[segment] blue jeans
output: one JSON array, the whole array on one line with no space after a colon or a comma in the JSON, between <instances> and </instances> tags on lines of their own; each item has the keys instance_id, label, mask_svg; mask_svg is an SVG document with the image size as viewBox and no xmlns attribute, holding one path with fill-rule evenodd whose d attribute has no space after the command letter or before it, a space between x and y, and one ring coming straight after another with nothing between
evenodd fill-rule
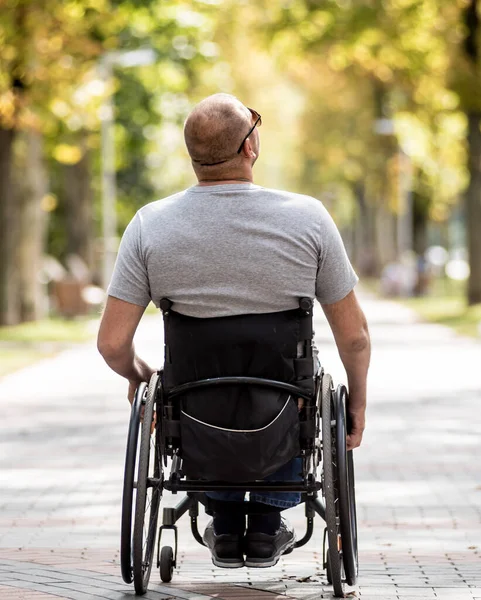
<instances>
[{"instance_id":1,"label":"blue jeans","mask_svg":"<svg viewBox=\"0 0 481 600\"><path fill-rule=\"evenodd\" d=\"M249 500L285 509L293 507L300 503L301 499L301 494L297 492L251 492ZM295 458L282 467L276 472L266 478L265 481L297 481L302 480L302 458ZM234 491L232 492L207 492L206 495L213 499L221 501L243 501L245 497L245 492L241 491Z\"/></svg>"}]
</instances>

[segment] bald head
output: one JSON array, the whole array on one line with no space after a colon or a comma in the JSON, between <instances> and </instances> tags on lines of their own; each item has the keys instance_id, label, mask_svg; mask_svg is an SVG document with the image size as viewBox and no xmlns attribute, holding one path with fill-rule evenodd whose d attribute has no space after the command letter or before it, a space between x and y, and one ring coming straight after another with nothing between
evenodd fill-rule
<instances>
[{"instance_id":1,"label":"bald head","mask_svg":"<svg viewBox=\"0 0 481 600\"><path fill-rule=\"evenodd\" d=\"M187 148L195 168L204 165L208 165L236 157L237 149L251 126L251 116L249 111L238 99L231 95L220 93L208 97L199 103L193 110L187 118L184 129L184 135Z\"/></svg>"}]
</instances>

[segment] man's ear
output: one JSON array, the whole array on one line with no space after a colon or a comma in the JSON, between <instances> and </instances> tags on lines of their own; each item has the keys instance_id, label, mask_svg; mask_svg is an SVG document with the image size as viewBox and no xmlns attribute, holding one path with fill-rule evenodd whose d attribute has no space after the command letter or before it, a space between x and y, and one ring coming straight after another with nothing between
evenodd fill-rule
<instances>
[{"instance_id":1,"label":"man's ear","mask_svg":"<svg viewBox=\"0 0 481 600\"><path fill-rule=\"evenodd\" d=\"M251 143L250 138L247 138L243 146L243 154L248 158L252 159L257 158L257 155Z\"/></svg>"}]
</instances>

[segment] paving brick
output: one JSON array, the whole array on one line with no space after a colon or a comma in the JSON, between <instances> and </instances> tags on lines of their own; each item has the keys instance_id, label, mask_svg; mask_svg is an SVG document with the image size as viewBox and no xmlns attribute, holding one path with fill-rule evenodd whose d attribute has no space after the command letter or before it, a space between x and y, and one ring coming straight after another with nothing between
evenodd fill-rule
<instances>
[{"instance_id":1,"label":"paving brick","mask_svg":"<svg viewBox=\"0 0 481 600\"><path fill-rule=\"evenodd\" d=\"M27 582L17 581L10 581L8 585L0 585L0 597L4 600L48 600L59 599L66 600L65 596L56 593L52 591L40 591L32 588Z\"/></svg>"},{"instance_id":2,"label":"paving brick","mask_svg":"<svg viewBox=\"0 0 481 600\"><path fill-rule=\"evenodd\" d=\"M52 593L48 593L32 590L28 590L11 586L0 585L0 599L5 600L65 600L65 597L54 595Z\"/></svg>"}]
</instances>

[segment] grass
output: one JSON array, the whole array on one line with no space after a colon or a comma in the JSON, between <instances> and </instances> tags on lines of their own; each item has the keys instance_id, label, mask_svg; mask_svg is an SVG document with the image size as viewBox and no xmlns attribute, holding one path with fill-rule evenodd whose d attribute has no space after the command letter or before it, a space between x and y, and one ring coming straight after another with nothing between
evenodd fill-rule
<instances>
[{"instance_id":1,"label":"grass","mask_svg":"<svg viewBox=\"0 0 481 600\"><path fill-rule=\"evenodd\" d=\"M428 295L421 297L405 298L398 300L403 304L418 313L420 317L427 321L451 327L459 334L479 338L481 334L481 304L468 307L465 297L465 283L444 279L438 279L433 281Z\"/></svg>"},{"instance_id":2,"label":"grass","mask_svg":"<svg viewBox=\"0 0 481 600\"><path fill-rule=\"evenodd\" d=\"M92 339L95 335L97 327L96 321L89 318L70 320L52 318L34 322L24 323L16 326L0 327L0 377L4 376L39 360L50 357L73 344L81 343Z\"/></svg>"},{"instance_id":3,"label":"grass","mask_svg":"<svg viewBox=\"0 0 481 600\"><path fill-rule=\"evenodd\" d=\"M94 338L97 332L98 323L94 316L72 319L52 318L5 327L0 327L0 378L10 373L27 366L39 360L53 356L64 349L72 345L88 341ZM145 314L160 314L159 310L150 302Z\"/></svg>"},{"instance_id":4,"label":"grass","mask_svg":"<svg viewBox=\"0 0 481 600\"><path fill-rule=\"evenodd\" d=\"M94 332L92 330L92 318L85 318L70 320L55 318L51 318L32 322L24 323L14 326L0 327L0 342L36 343L49 342L77 343L86 341L92 338Z\"/></svg>"}]
</instances>

